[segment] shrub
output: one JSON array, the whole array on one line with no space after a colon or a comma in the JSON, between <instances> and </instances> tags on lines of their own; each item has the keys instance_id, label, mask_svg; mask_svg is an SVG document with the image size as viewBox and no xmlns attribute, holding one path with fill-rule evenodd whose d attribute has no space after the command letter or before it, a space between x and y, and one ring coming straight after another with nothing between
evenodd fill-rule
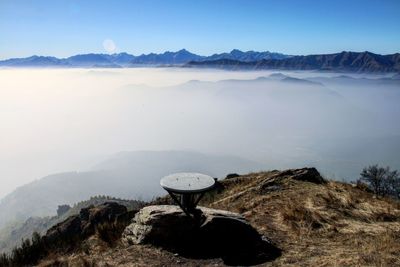
<instances>
[{"instance_id":1,"label":"shrub","mask_svg":"<svg viewBox=\"0 0 400 267\"><path fill-rule=\"evenodd\" d=\"M381 167L377 164L375 164L364 168L360 174L360 180L366 183L373 191L377 196L392 196L398 198L400 197L400 180L399 175L397 170L391 171L389 167Z\"/></svg>"},{"instance_id":2,"label":"shrub","mask_svg":"<svg viewBox=\"0 0 400 267\"><path fill-rule=\"evenodd\" d=\"M44 240L37 232L34 232L31 239L27 239L23 240L20 246L13 249L10 255L4 254L6 253L0 255L0 266L29 266L38 262L43 256L47 255L47 252Z\"/></svg>"}]
</instances>

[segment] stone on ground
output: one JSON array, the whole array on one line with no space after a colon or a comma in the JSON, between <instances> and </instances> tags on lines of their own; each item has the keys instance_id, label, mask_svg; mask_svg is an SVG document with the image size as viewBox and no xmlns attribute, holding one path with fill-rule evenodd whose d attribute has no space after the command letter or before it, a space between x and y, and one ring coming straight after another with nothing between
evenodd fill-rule
<instances>
[{"instance_id":1,"label":"stone on ground","mask_svg":"<svg viewBox=\"0 0 400 267\"><path fill-rule=\"evenodd\" d=\"M260 263L280 255L280 250L265 238L260 235L240 214L222 210L212 209L201 207L202 215L200 220L196 220L186 215L178 206L166 205L159 205L155 206L149 206L142 209L136 214L131 223L125 230L123 234L123 242L129 245L146 244L150 244L158 246L183 256L195 258L213 258L220 257L228 264L233 264L246 265Z\"/></svg>"}]
</instances>

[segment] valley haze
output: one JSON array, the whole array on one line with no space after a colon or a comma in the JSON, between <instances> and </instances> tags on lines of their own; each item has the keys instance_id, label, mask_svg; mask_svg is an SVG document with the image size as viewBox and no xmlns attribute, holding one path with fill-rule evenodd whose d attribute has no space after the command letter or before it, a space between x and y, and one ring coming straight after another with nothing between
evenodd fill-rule
<instances>
[{"instance_id":1,"label":"valley haze","mask_svg":"<svg viewBox=\"0 0 400 267\"><path fill-rule=\"evenodd\" d=\"M338 179L353 180L357 178L362 167L375 162L396 167L400 165L400 128L398 124L400 92L398 75L390 73L383 74L318 72L312 71L280 71L272 70L234 71L188 68L155 68L93 69L67 68L49 69L38 68L34 69L0 69L0 97L2 132L0 155L2 177L1 198L17 187L50 174L74 171L84 171L122 151L192 151L214 155L234 156L258 163L265 169L274 169L312 165L318 167L325 175Z\"/></svg>"}]
</instances>

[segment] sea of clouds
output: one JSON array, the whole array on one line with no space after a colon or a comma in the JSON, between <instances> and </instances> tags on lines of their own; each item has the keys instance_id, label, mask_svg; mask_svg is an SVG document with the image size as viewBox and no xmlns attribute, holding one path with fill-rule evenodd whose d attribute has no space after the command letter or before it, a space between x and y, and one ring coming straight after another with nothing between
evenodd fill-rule
<instances>
[{"instance_id":1,"label":"sea of clouds","mask_svg":"<svg viewBox=\"0 0 400 267\"><path fill-rule=\"evenodd\" d=\"M187 150L208 153L238 156L262 163L266 170L310 166L316 166L326 176L336 179L355 180L364 165L379 163L400 169L400 127L398 120L400 113L400 89L398 84L384 82L391 75L379 76L345 74L306 72L280 72L285 75L310 81L282 80L281 74L269 76L277 71L244 71L200 70L181 68L135 68L131 69L0 69L0 198L19 186L49 174L66 171L90 169L96 163L119 151L154 150ZM382 82L373 82L379 78Z\"/></svg>"}]
</instances>

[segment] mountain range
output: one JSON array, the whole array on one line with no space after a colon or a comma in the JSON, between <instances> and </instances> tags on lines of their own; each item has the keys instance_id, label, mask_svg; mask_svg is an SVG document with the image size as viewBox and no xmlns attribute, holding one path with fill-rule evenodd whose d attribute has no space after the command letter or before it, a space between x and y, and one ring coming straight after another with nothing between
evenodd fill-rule
<instances>
[{"instance_id":1,"label":"mountain range","mask_svg":"<svg viewBox=\"0 0 400 267\"><path fill-rule=\"evenodd\" d=\"M281 59L263 59L255 61L250 61L246 62L235 59L230 59L226 58L222 59L198 61L191 61L184 66L188 67L218 68L235 70L236 69L250 69L254 70L267 69L296 70L309 70L355 72L400 72L400 54L381 55L368 52L348 52L344 51L340 53L302 56L294 56Z\"/></svg>"},{"instance_id":2,"label":"mountain range","mask_svg":"<svg viewBox=\"0 0 400 267\"><path fill-rule=\"evenodd\" d=\"M247 62L265 59L283 59L291 56L273 52L263 52L249 51L245 52L235 49L228 53L214 54L210 56L201 56L190 52L182 48L181 50L174 52L167 51L159 54L153 53L136 56L127 53L109 54L96 54L92 53L88 54L75 55L67 58L59 58L47 56L33 56L25 58L13 58L0 61L0 66L11 67L103 67L132 67L144 65L181 65L193 61L215 60L224 59L241 60L239 61Z\"/></svg>"},{"instance_id":3,"label":"mountain range","mask_svg":"<svg viewBox=\"0 0 400 267\"><path fill-rule=\"evenodd\" d=\"M64 67L101 68L115 68L149 66L179 66L197 68L215 68L233 70L262 70L266 69L295 70L310 70L344 72L373 72L377 73L394 72L400 72L400 53L385 55L375 54L367 51L363 52L350 52L344 51L339 53L298 56L294 56L271 52L242 51L235 49L228 53L214 54L210 56L203 56L192 53L184 49L175 52L167 51L159 54L153 53L136 56L127 53L109 54L93 54L95 53L75 55L67 58L59 58L48 56L33 56L25 58L13 58L0 61L0 67Z\"/></svg>"}]
</instances>

